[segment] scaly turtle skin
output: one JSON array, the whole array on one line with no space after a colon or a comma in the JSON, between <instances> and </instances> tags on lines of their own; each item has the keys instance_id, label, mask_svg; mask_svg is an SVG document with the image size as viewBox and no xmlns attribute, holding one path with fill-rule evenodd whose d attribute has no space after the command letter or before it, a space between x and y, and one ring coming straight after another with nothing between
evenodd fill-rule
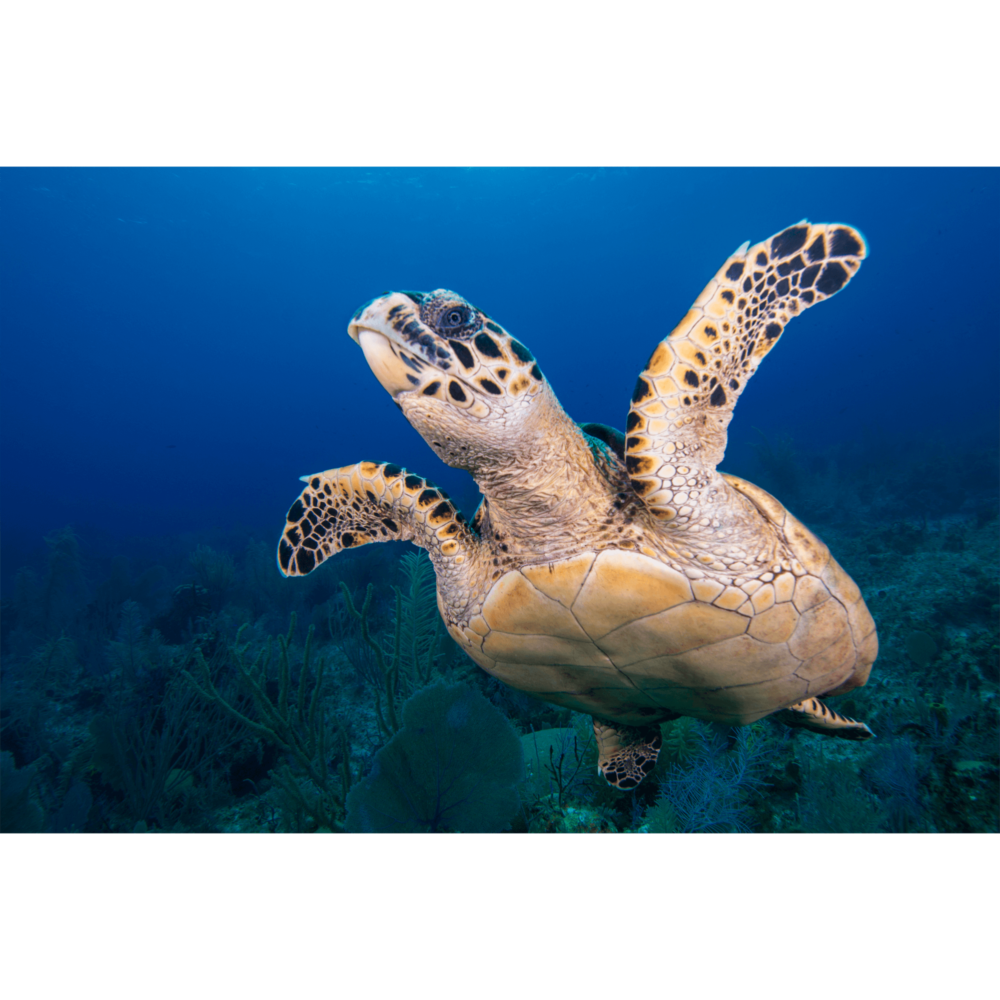
<instances>
[{"instance_id":1,"label":"scaly turtle skin","mask_svg":"<svg viewBox=\"0 0 1000 1000\"><path fill-rule=\"evenodd\" d=\"M292 506L277 553L284 575L304 575L341 549L376 541L407 539L428 550L436 571L439 609L452 637L482 669L519 690L593 716L601 773L618 788L633 788L656 765L660 722L681 715L743 725L770 714L825 734L865 740L873 734L863 723L836 714L817 699L864 685L877 653L876 629L858 588L821 542L768 492L719 470L734 405L757 366L795 315L845 287L867 254L863 237L847 225L812 225L804 221L751 248L745 243L723 266L679 325L657 346L635 386L625 435L601 425L577 425L564 412L529 350L483 312L452 291L386 293L359 309L348 326L375 375L411 423L446 463L470 471L485 498L469 525L437 486L391 463L362 463L302 478L309 484Z\"/></svg>"}]
</instances>

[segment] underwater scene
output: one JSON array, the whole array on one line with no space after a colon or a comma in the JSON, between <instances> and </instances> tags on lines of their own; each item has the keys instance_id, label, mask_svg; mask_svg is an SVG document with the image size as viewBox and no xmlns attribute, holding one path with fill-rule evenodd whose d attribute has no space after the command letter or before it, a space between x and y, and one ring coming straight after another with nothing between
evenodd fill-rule
<instances>
[{"instance_id":1,"label":"underwater scene","mask_svg":"<svg viewBox=\"0 0 1000 1000\"><path fill-rule=\"evenodd\" d=\"M11 832L995 833L1000 823L1000 602L999 247L1000 175L996 169L476 168L0 169L0 510L0 831Z\"/></svg>"}]
</instances>

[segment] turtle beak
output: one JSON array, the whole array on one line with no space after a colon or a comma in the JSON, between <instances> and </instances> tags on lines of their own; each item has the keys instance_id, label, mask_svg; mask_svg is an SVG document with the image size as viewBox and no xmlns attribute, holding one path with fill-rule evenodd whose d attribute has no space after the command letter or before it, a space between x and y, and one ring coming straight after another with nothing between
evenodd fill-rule
<instances>
[{"instance_id":1,"label":"turtle beak","mask_svg":"<svg viewBox=\"0 0 1000 1000\"><path fill-rule=\"evenodd\" d=\"M356 312L348 326L348 334L360 346L373 373L386 391L395 399L402 393L419 389L432 371L425 360L412 349L401 345L398 329L416 321L413 313L415 301L404 293L385 293L368 303Z\"/></svg>"},{"instance_id":2,"label":"turtle beak","mask_svg":"<svg viewBox=\"0 0 1000 1000\"><path fill-rule=\"evenodd\" d=\"M349 331L353 339L358 342L373 373L386 391L395 399L400 392L412 390L419 382L397 354L389 340L382 334L370 329L356 327L352 324Z\"/></svg>"},{"instance_id":3,"label":"turtle beak","mask_svg":"<svg viewBox=\"0 0 1000 1000\"><path fill-rule=\"evenodd\" d=\"M371 300L356 311L348 326L348 334L355 342L360 344L360 334L366 330L372 330L383 334L389 340L397 339L393 332L393 328L404 324L414 318L414 301L403 293L387 292Z\"/></svg>"}]
</instances>

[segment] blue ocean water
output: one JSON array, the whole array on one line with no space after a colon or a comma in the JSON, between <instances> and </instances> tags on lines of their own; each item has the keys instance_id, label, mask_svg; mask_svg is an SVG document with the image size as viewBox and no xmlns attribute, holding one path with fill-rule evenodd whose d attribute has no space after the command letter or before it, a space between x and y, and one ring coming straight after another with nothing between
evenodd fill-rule
<instances>
[{"instance_id":1,"label":"blue ocean water","mask_svg":"<svg viewBox=\"0 0 1000 1000\"><path fill-rule=\"evenodd\" d=\"M886 551L908 557L949 550L963 560L978 543L969 532L995 530L999 330L995 305L1000 271L1000 173L983 169L37 169L0 171L0 431L3 594L7 606L26 567L44 597L56 531L72 528L82 568L76 623L121 559L134 582L151 565L167 567L157 588L117 600L87 663L77 635L77 664L89 678L111 669L99 643L120 641L120 605L130 599L140 607L146 635L186 577L178 568L200 544L230 555L239 574L248 539L274 547L303 475L364 460L393 461L443 485L469 515L479 498L470 477L441 463L376 382L346 327L356 308L384 290L451 288L490 313L532 351L570 416L623 428L635 379L651 352L740 243L760 241L799 220L849 223L865 233L870 255L846 291L796 319L739 400L723 468L770 488L829 541L884 531ZM991 609L924 624L937 661L995 627ZM4 746L20 768L52 749L53 732L11 722ZM884 607L900 664L921 663L920 617ZM887 593L909 583L845 542L851 573ZM34 648L56 636L14 620L4 634L10 663L28 663ZM996 765L965 747L966 777L994 774ZM889 499L878 509L857 499L875 478ZM987 642L978 690L996 684ZM989 553L965 575L993 581ZM53 791L37 791L50 816L60 807ZM823 500L806 483L821 478L830 485ZM924 698L932 706L948 693L939 685ZM77 737L63 733L62 763ZM927 575L930 558L906 573ZM114 792L90 786L92 801ZM934 708L912 709L926 723Z\"/></svg>"}]
</instances>

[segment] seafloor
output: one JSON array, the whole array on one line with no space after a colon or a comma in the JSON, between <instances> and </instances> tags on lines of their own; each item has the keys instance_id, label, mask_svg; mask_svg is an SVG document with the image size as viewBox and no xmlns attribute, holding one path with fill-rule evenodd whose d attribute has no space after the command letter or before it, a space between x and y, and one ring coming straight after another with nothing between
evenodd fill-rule
<instances>
[{"instance_id":1,"label":"seafloor","mask_svg":"<svg viewBox=\"0 0 1000 1000\"><path fill-rule=\"evenodd\" d=\"M886 459L884 450L862 445L802 457L789 439L760 441L753 468L734 470L771 491L822 537L860 586L879 629L880 654L867 686L831 703L837 711L865 720L878 736L865 744L828 738L766 720L737 731L685 719L663 725L665 746L656 770L635 792L616 792L596 776L589 719L504 688L466 660L439 626L429 562L406 545L380 545L342 555L305 580L282 580L274 568L274 536L244 532L125 542L69 526L50 532L11 579L2 604L2 797L0 825L4 831L95 832L165 831L286 832L390 830L564 832L995 832L998 828L998 535L997 454L986 448L953 455L942 468L939 449Z\"/></svg>"}]
</instances>

